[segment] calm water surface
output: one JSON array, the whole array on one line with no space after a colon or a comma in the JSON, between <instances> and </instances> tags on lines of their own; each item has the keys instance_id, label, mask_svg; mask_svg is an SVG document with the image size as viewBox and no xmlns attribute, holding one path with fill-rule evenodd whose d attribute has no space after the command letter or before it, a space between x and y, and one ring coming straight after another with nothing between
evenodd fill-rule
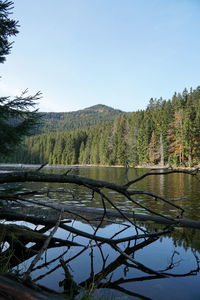
<instances>
[{"instance_id":1,"label":"calm water surface","mask_svg":"<svg viewBox=\"0 0 200 300\"><path fill-rule=\"evenodd\" d=\"M99 289L93 294L93 299L185 299L200 299L199 275L200 243L200 230L177 228L174 232L151 242L146 241L146 245L131 252L131 256L148 268L158 272L162 271L163 276L152 274L146 269L139 268L131 262L126 263L123 259L119 259L119 254L108 245L101 245L101 247L90 247L74 259L68 262L68 267L75 281L79 284L90 281L101 272L105 272L102 282L108 285L103 289L99 284ZM178 198L185 195L183 200L176 200L176 204L181 205L185 210L185 217L195 220L200 220L200 196L199 181L193 176L182 174L171 174L173 175L150 176L130 187L136 190L144 190L153 192L168 198ZM65 262L81 251L80 247L72 247L68 249L65 246L48 250L33 273L33 277L39 283L56 290L62 292L63 288L60 283L64 278L64 269L59 265L59 256L63 255ZM48 201L93 207L102 207L101 199L97 197L93 199L90 192L85 188L67 184L33 183L15 184L15 189L66 189L65 193L51 193L51 197ZM72 168L71 174L79 175L101 180L109 181L121 184L125 182L125 173L123 168L93 168ZM170 215L177 215L177 211L167 205L143 195L137 195L134 199L158 212ZM113 202L120 208L135 211L141 214L146 212L112 191L109 195ZM105 223L99 230L97 234L108 237L123 228L125 222L116 224ZM93 233L92 228L85 223L77 220L71 223L74 227ZM148 170L138 169L130 169L128 175L130 180L143 174ZM66 172L66 168L47 168L42 171L62 174ZM57 237L72 239L72 235L66 236L66 231L60 229L56 234ZM30 207L30 211L36 215L40 215L43 210L45 214L53 212ZM132 226L118 236L121 237L136 233ZM88 245L88 239L77 237L73 237L73 241ZM31 258L19 266L24 270L29 266ZM156 229L154 224L143 225L150 229ZM124 243L120 246L124 251L128 245ZM35 197L41 199L41 193ZM138 244L145 242L139 239ZM40 268L43 263L47 264ZM44 202L47 199L43 197Z\"/></svg>"}]
</instances>

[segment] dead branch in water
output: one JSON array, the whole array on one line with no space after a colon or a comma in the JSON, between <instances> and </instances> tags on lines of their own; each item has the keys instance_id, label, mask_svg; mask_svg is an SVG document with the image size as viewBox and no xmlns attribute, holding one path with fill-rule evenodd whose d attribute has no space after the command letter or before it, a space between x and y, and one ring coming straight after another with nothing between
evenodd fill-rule
<instances>
[{"instance_id":1,"label":"dead branch in water","mask_svg":"<svg viewBox=\"0 0 200 300\"><path fill-rule=\"evenodd\" d=\"M174 228L179 226L196 228L200 229L200 222L183 219L184 209L171 201L177 199L169 199L148 191L136 190L129 188L135 183L143 179L148 176L159 175L167 175L175 173L182 173L194 176L197 176L199 170L196 169L191 171L171 170L155 172L151 170L138 178L127 182L126 184L120 185L113 183L69 174L69 171L62 175L54 174L39 173L43 166L36 171L34 172L13 172L0 174L0 183L31 182L47 182L68 184L72 184L82 186L91 191L92 199L98 194L102 202L102 209L80 207L72 205L60 204L38 200L34 198L38 191L29 191L12 193L0 193L0 200L7 202L28 203L33 205L37 205L64 212L72 219L80 219L87 223L94 232L88 232L74 226L70 220L62 219L60 215L57 221L52 218L50 219L16 213L11 210L5 209L0 209L0 219L8 221L25 221L37 225L44 225L43 229L33 230L14 225L0 224L4 233L1 237L1 241L7 241L11 245L16 246L18 250L14 251L15 257L10 259L10 267L12 268L21 262L17 256L21 252L25 260L37 254L35 258L30 265L24 274L24 279L28 278L32 271L38 268L36 265L43 254L49 247L60 247L64 245L71 247L83 246L82 253L91 247L99 247L105 270L106 259L101 249L101 245L105 243L119 253L121 258L126 261L130 261L135 267L152 275L159 279L168 276L165 272L157 271L147 267L130 256L131 252L122 249L121 245L125 243L129 245L131 242L135 241L135 249L137 249L137 240L143 246L142 240L152 242L162 235L170 233ZM165 215L152 209L132 198L136 195L143 195L162 202L176 210L177 214L177 218L169 215ZM123 196L126 200L135 205L144 209L147 213L147 215L137 214L133 211L125 211L120 208L111 200L107 191L113 191ZM97 234L102 225L109 220L114 222L115 218L125 219L126 224L121 224L121 228L117 231L109 236L104 236L103 233ZM136 222L149 220L167 226L162 230L148 230ZM53 237L58 227L66 232L66 240ZM74 241L75 236L80 236L87 240L96 243L89 246L91 242L82 245ZM59 265L64 269L67 276L64 282L68 280L69 271L61 256ZM45 190L39 191L39 194L47 194L48 198L52 192L67 192L64 188L62 191L54 190ZM95 277L93 263L93 250L91 250L91 277ZM132 233L122 237L120 235L128 229L133 228ZM8 257L13 249L8 249L3 252L4 257ZM37 244L27 248L26 245L31 241ZM43 234L54 227L48 236ZM15 242L12 241L14 231L15 235ZM113 208L107 209L107 204ZM21 240L21 245L16 239ZM94 221L94 216L97 217Z\"/></svg>"}]
</instances>

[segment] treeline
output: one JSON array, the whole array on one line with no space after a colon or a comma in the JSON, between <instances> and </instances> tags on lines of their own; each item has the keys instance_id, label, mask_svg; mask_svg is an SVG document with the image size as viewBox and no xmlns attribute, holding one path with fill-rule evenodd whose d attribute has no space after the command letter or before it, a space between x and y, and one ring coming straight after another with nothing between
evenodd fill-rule
<instances>
[{"instance_id":1,"label":"treeline","mask_svg":"<svg viewBox=\"0 0 200 300\"><path fill-rule=\"evenodd\" d=\"M71 131L53 132L34 136L27 138L10 161L24 163L42 163L47 162L50 164L92 164L113 165L124 164L128 161L132 165L163 164L167 164L191 166L199 164L200 160L200 86L198 88L189 92L185 89L182 93L175 93L171 100L157 99L151 99L146 110L120 115L112 122L85 129L79 129Z\"/></svg>"}]
</instances>

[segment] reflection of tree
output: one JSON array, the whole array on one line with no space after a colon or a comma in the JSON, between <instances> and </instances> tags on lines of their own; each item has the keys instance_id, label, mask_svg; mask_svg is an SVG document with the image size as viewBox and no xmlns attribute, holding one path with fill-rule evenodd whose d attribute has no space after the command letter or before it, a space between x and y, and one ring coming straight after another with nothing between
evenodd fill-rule
<instances>
[{"instance_id":1,"label":"reflection of tree","mask_svg":"<svg viewBox=\"0 0 200 300\"><path fill-rule=\"evenodd\" d=\"M59 284L66 290L66 282L72 288L73 286L75 294L81 290L81 287L87 287L93 286L93 289L104 288L108 288L120 291L129 295L137 297L141 299L151 299L143 295L130 291L123 287L124 284L142 281L146 281L172 277L181 277L192 276L196 275L199 271L199 259L195 252L193 252L195 260L197 265L196 269L180 274L172 273L173 268L176 267L177 263L181 263L181 261L175 261L175 252L172 254L170 264L163 270L159 271L153 270L148 267L133 260L134 255L135 256L136 252L153 243L160 237L158 236L153 238L149 238L132 246L129 244L118 257L108 264L106 262L107 259L101 248L102 244L91 244L91 241L88 241L88 243L84 248L77 252L74 256L64 260L62 257L64 257L68 250L61 255L36 267L32 271L40 270L45 272L37 278L34 279L35 282L43 278L53 272L57 269L61 267L65 270L65 279ZM74 281L72 276L70 274L69 267L71 262L79 257L84 252L88 250L89 248L91 253L87 256L90 258L90 265L88 262L88 267L90 267L90 277L82 282L78 284ZM102 266L101 271L95 274L94 269L94 256L93 249L97 247L102 250L101 251ZM128 280L125 275L131 269L135 269L139 270L146 274L139 277L128 278ZM124 266L124 276L119 279L113 281L112 278L113 273L121 266ZM51 264L56 261L59 263L52 269L50 270ZM58 245L59 248L63 245ZM49 250L51 247L49 245Z\"/></svg>"},{"instance_id":2,"label":"reflection of tree","mask_svg":"<svg viewBox=\"0 0 200 300\"><path fill-rule=\"evenodd\" d=\"M32 230L24 226L12 225L4 224L0 224L0 228L1 236L0 234L1 248L1 262L4 261L9 262L9 267L10 269L16 266L20 263L35 255L41 248L46 240L47 236L43 234L43 233L48 231L52 226L46 226L40 230ZM52 237L50 242L47 248L54 248L66 246L68 247L73 246L79 246L79 244L68 240L63 240L59 238ZM10 246L4 251L3 251L6 241ZM25 246L30 242L35 244L30 247Z\"/></svg>"},{"instance_id":3,"label":"reflection of tree","mask_svg":"<svg viewBox=\"0 0 200 300\"><path fill-rule=\"evenodd\" d=\"M134 264L128 262L128 256L133 255L139 250L143 248L156 241L158 237L156 238L150 238L138 244L131 247L128 246L123 252L127 254L127 258L122 254L105 268L98 273L92 276L85 281L79 284L82 286L87 286L95 282L96 288L111 288L116 290L121 291L129 295L136 296L142 299L150 299L150 298L140 295L121 287L120 285L127 283L133 282L153 280L169 277L183 277L196 275L200 269L199 262L199 258L194 250L193 252L194 258L196 262L196 268L185 273L180 274L174 273L176 274L166 272L173 269L180 261L174 263L174 257L176 253L175 250L171 257L171 260L168 266L164 270L158 271L154 271L143 265ZM124 279L125 276L117 280L112 281L112 274L120 265L124 265L127 273L127 269L137 269L149 275L139 277ZM109 278L109 280L105 282L102 281L106 278ZM130 256L131 262L132 260Z\"/></svg>"},{"instance_id":4,"label":"reflection of tree","mask_svg":"<svg viewBox=\"0 0 200 300\"><path fill-rule=\"evenodd\" d=\"M194 249L199 252L200 252L200 231L192 228L179 228L178 230L174 230L172 236L170 233L168 234L165 235L168 236L172 239L175 247L182 247L186 250L189 250L190 248ZM155 229L155 225L150 223L146 223L145 225L148 229L149 231ZM157 223L156 227L159 229L163 228L162 227L162 225L158 225Z\"/></svg>"},{"instance_id":5,"label":"reflection of tree","mask_svg":"<svg viewBox=\"0 0 200 300\"><path fill-rule=\"evenodd\" d=\"M9 210L1 210L0 214L0 218L9 221L25 221L35 225L35 229L31 229L24 226L12 225L6 223L0 225L1 233L1 261L3 265L7 261L7 267L9 271L28 259L34 257L28 269L20 276L25 283L30 275L40 269L42 274L33 280L37 282L52 273L59 268L64 269L65 278L59 283L67 293L78 293L82 287L92 286L93 288L98 288L105 287L114 289L142 299L150 299L147 297L130 291L121 286L129 282L145 281L150 280L169 277L179 277L195 275L199 270L199 259L194 252L194 256L197 263L196 269L183 274L172 274L171 272L179 262L175 261L176 252L172 256L171 261L165 269L160 271L148 267L135 259L135 253L141 249L153 243L160 237L171 232L175 226L184 225L184 220L182 219L183 209L167 199L151 192L131 189L131 185L148 176L161 175L183 172L195 176L198 170L192 171L181 171L175 170L159 171L155 172L152 170L134 180L129 181L123 185L118 185L110 182L100 181L74 175L65 174L61 175L53 174L44 174L37 172L13 172L0 177L0 182L23 182L27 181L72 183L78 186L83 186L91 192L91 201L96 197L100 198L102 205L101 215L93 215L98 211L92 210L92 218L82 213L83 209L78 211L74 208L67 205L60 205L49 202L37 201L38 191L27 191L17 192L13 194L5 193L0 194L1 199L8 202L27 203L37 204L43 207L50 207L59 212L57 216L45 218L16 213ZM137 216L134 212L126 213L118 207L105 191L106 190L113 191L124 196L127 200L137 205L156 217L161 223L168 224L166 228L158 229L154 226L150 225L145 227L137 222ZM85 280L77 285L70 273L70 262L77 259L86 251L90 260L90 276ZM176 209L179 218L175 219L170 216L166 216L148 206L141 203L135 200L135 195L143 195L164 203ZM63 254L42 264L38 263L48 250L57 247L55 248L68 247L77 247L78 251L73 257L65 259ZM120 224L120 229L116 230L108 236L105 235L103 226L109 222L115 223L115 219L111 219L109 214L108 205L113 208L118 217L126 221ZM112 275L118 267L124 266L124 274L130 269L136 269L145 274L140 277L132 278L127 279L125 275L121 278L114 281ZM83 230L73 225L74 223L65 219L64 212L69 214L74 219L82 219L87 225L87 229ZM118 257L108 264L108 255L103 247L105 244L118 253ZM95 272L95 252L97 248L99 250L102 263L102 268L100 272ZM61 238L53 237L58 228L65 232L65 238ZM57 191L43 190L39 194L46 194L47 200L51 193ZM51 268L51 264L57 262L57 265ZM128 180L128 171L126 168L126 177ZM77 237L81 237L81 242L77 241ZM62 190L63 193L70 192L67 190ZM42 228L36 227L42 224ZM66 249L66 255L69 253ZM147 216L148 219L153 217ZM47 265L49 269L46 271Z\"/></svg>"},{"instance_id":6,"label":"reflection of tree","mask_svg":"<svg viewBox=\"0 0 200 300\"><path fill-rule=\"evenodd\" d=\"M102 248L103 244L89 240L86 244L71 257L67 259L64 259L69 251L69 246L77 246L77 243L73 241L76 236L71 236L71 242L68 238L67 241L59 239L53 237L46 250L56 247L57 248L67 246L66 251L50 260L33 267L32 272L34 272L39 269L42 274L33 280L37 282L60 268L64 269L65 278L58 284L68 293L73 291L67 291L67 286L73 289L74 294L80 292L82 288L92 286L92 290L100 288L108 288L122 292L128 295L137 297L141 299L151 299L145 296L126 289L126 283L130 283L142 281L146 281L172 277L183 277L196 275L199 271L199 259L195 251L193 252L197 267L194 269L184 273L172 273L173 269L179 264L184 262L180 260L176 260L176 251L172 254L171 259L167 267L161 271L154 270L135 260L134 258L137 252L158 240L162 233L161 231L157 236L147 238L142 241L128 242L128 243L124 250L120 250L121 254L111 262L107 264L107 255ZM1 259L11 257L9 264L10 264L10 269L35 255L42 247L44 240L35 242L37 243L29 248L26 247L28 242L33 240L32 239L29 232L29 239L25 236L23 243L21 240L16 243L12 241L12 248L8 249L1 254ZM78 259L85 251L89 251L90 264L88 261L88 268L90 268L90 276L82 282L76 283L70 273L70 263L74 260ZM98 248L101 254L101 270L95 274L94 267L95 262L94 259L94 249ZM126 273L134 269L139 270L145 274L138 277L126 278ZM51 226L53 229L53 220L44 220L45 227L34 232L44 232L49 231ZM114 272L120 267L124 267L124 276L116 280L112 280ZM40 218L32 217L27 217L27 221L35 224L38 222L42 223ZM119 252L115 244L110 243L110 246ZM14 219L20 219L21 215L16 215ZM51 268L51 265L57 263L55 267ZM13 250L14 251L13 256L9 256ZM63 228L64 223L59 225ZM11 241L4 237L6 241Z\"/></svg>"}]
</instances>

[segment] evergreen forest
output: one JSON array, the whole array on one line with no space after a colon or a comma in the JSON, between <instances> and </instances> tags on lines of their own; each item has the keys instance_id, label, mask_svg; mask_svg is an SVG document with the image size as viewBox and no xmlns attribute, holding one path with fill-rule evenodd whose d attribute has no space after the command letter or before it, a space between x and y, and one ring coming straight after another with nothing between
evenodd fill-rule
<instances>
[{"instance_id":1,"label":"evergreen forest","mask_svg":"<svg viewBox=\"0 0 200 300\"><path fill-rule=\"evenodd\" d=\"M109 121L101 122L92 126L75 126L77 129L69 130L62 130L64 127L57 127L57 131L49 131L41 134L37 134L27 137L12 157L7 158L7 162L39 164L45 163L62 165L81 164L114 165L121 165L128 164L133 166L162 165L170 164L174 166L194 166L200 164L200 86L195 89L185 90L181 93L175 93L171 100L157 99L150 99L149 103L146 109L130 113L120 113Z\"/></svg>"},{"instance_id":2,"label":"evergreen forest","mask_svg":"<svg viewBox=\"0 0 200 300\"><path fill-rule=\"evenodd\" d=\"M70 112L60 112L44 113L40 113L41 123L38 127L33 129L35 134L38 133L42 133L56 131L72 130L78 128L94 126L100 123L104 123L112 121L117 116L123 113L121 110L114 109L105 105L99 104L91 107L76 111Z\"/></svg>"}]
</instances>

